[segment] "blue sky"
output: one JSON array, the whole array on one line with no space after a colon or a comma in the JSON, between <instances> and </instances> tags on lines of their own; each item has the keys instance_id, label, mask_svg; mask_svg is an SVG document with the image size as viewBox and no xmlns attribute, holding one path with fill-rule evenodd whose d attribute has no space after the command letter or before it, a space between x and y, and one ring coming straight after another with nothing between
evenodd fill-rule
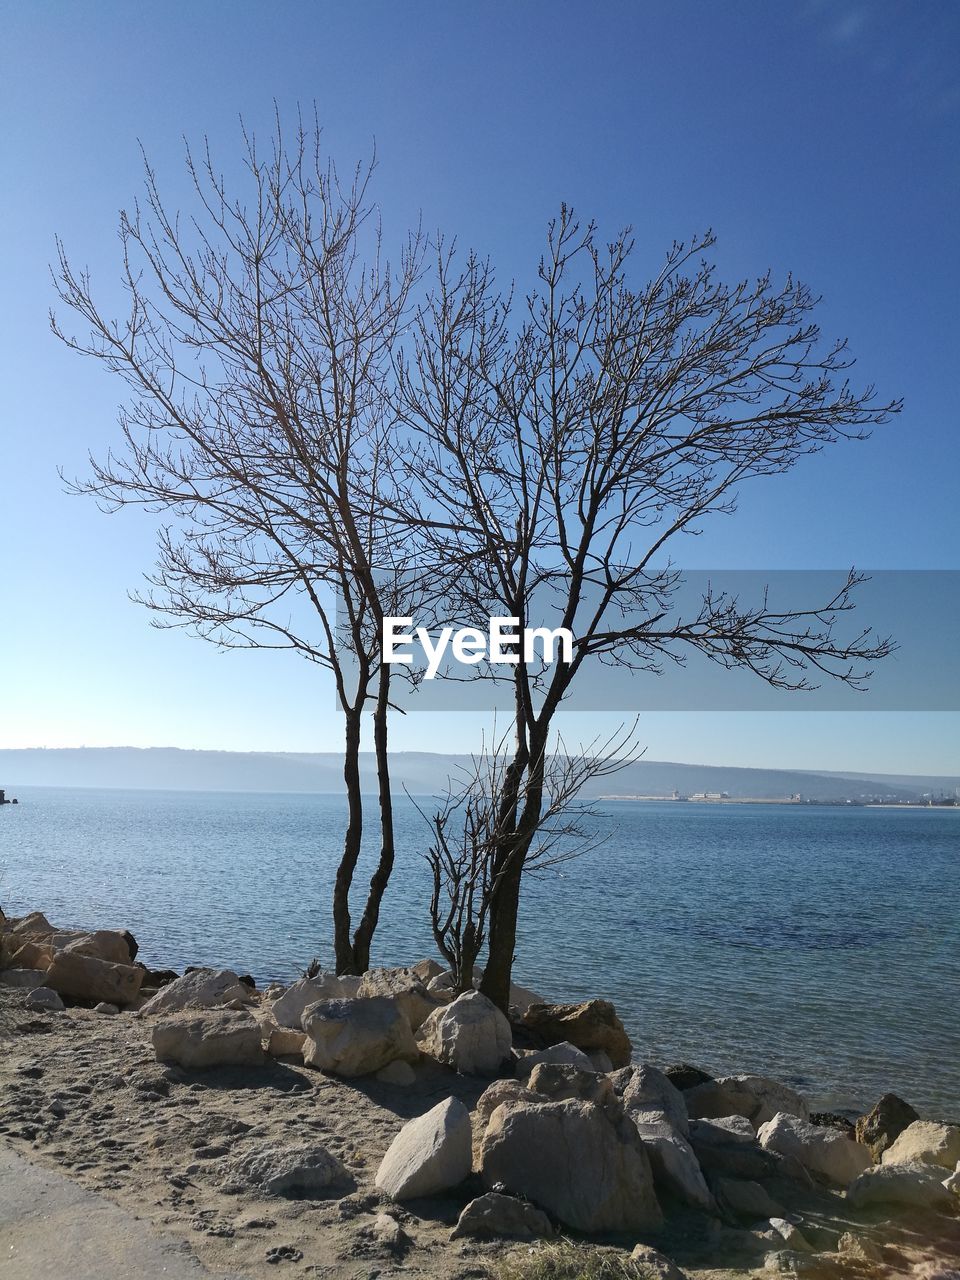
<instances>
[{"instance_id":1,"label":"blue sky","mask_svg":"<svg viewBox=\"0 0 960 1280\"><path fill-rule=\"evenodd\" d=\"M960 8L951 3L547 3L300 3L26 4L4 1L0 74L4 190L0 211L4 306L0 315L0 573L0 746L148 744L243 749L333 750L340 736L328 682L292 656L221 654L184 634L157 631L125 595L153 560L151 522L133 511L112 519L62 491L56 468L82 473L86 451L103 452L114 436L119 383L58 345L46 328L55 233L111 297L117 274L116 212L139 193L141 139L172 205L183 188L181 135L208 137L228 174L239 152L238 116L268 130L275 100L288 120L299 102L316 102L330 152L344 164L367 156L375 138L380 162L375 187L389 238L422 218L493 256L502 275L530 279L547 219L564 199L608 228L634 225L640 266L655 266L670 241L711 225L719 236L717 261L732 276L791 269L822 292L824 330L849 336L862 376L906 400L905 413L866 444L839 448L745 494L737 517L714 525L685 557L692 567L958 568L957 350ZM960 726L956 714L660 714L641 722L650 757L737 764L960 773ZM424 712L396 726L398 748L471 749L479 728L469 716ZM592 737L602 717L572 717L569 733Z\"/></svg>"}]
</instances>

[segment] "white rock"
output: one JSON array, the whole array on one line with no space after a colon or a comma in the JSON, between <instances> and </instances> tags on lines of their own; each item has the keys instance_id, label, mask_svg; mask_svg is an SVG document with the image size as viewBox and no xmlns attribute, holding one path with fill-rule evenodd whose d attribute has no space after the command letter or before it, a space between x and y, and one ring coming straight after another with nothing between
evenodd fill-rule
<instances>
[{"instance_id":1,"label":"white rock","mask_svg":"<svg viewBox=\"0 0 960 1280\"><path fill-rule=\"evenodd\" d=\"M235 999L249 1004L254 998L249 987L240 982L237 974L229 970L197 969L183 975L161 989L141 1006L140 1013L144 1015L168 1014L190 1009L211 1009L225 1006Z\"/></svg>"},{"instance_id":2,"label":"white rock","mask_svg":"<svg viewBox=\"0 0 960 1280\"><path fill-rule=\"evenodd\" d=\"M955 1207L954 1196L943 1186L940 1176L942 1171L938 1166L917 1162L910 1164L883 1164L872 1167L858 1176L848 1187L847 1198L852 1206L859 1209L876 1205L886 1205L949 1211Z\"/></svg>"},{"instance_id":3,"label":"white rock","mask_svg":"<svg viewBox=\"0 0 960 1280\"><path fill-rule=\"evenodd\" d=\"M285 1027L275 1025L269 1028L269 1033L266 1038L267 1052L272 1057L302 1057L307 1037L304 1032Z\"/></svg>"},{"instance_id":4,"label":"white rock","mask_svg":"<svg viewBox=\"0 0 960 1280\"><path fill-rule=\"evenodd\" d=\"M571 1100L536 1104L504 1102L493 1111L481 1142L480 1163L484 1181L490 1187L502 1182L509 1190L525 1196L574 1229L586 1232L641 1231L658 1227L663 1219L653 1188L653 1178L648 1155L632 1123L624 1118L618 1126L596 1104Z\"/></svg>"},{"instance_id":5,"label":"white rock","mask_svg":"<svg viewBox=\"0 0 960 1280\"><path fill-rule=\"evenodd\" d=\"M884 1165L891 1164L924 1163L938 1166L952 1171L960 1158L960 1126L919 1120L908 1126L882 1154L881 1161Z\"/></svg>"},{"instance_id":6,"label":"white rock","mask_svg":"<svg viewBox=\"0 0 960 1280\"><path fill-rule=\"evenodd\" d=\"M222 1010L211 1010L201 1014L180 1013L158 1020L152 1030L152 1043L158 1060L175 1062L188 1069L201 1069L215 1066L260 1065L264 1062L260 1025L249 1014Z\"/></svg>"},{"instance_id":7,"label":"white rock","mask_svg":"<svg viewBox=\"0 0 960 1280\"><path fill-rule=\"evenodd\" d=\"M117 964L127 965L131 963L130 947L124 935L117 931L100 930L89 933L73 934L56 933L50 941L56 949L63 949Z\"/></svg>"},{"instance_id":8,"label":"white rock","mask_svg":"<svg viewBox=\"0 0 960 1280\"><path fill-rule=\"evenodd\" d=\"M315 1195L332 1187L348 1188L354 1183L351 1175L338 1159L321 1146L283 1144L275 1147L261 1147L230 1160L224 1170L226 1182L257 1188L269 1195L299 1197Z\"/></svg>"},{"instance_id":9,"label":"white rock","mask_svg":"<svg viewBox=\"0 0 960 1280\"><path fill-rule=\"evenodd\" d=\"M31 1011L58 1012L65 1010L65 1004L58 993L49 988L41 986L30 992L26 999L26 1008Z\"/></svg>"},{"instance_id":10,"label":"white rock","mask_svg":"<svg viewBox=\"0 0 960 1280\"><path fill-rule=\"evenodd\" d=\"M303 1029L301 1023L303 1013L309 1006L322 1000L352 998L356 997L362 980L355 976L338 976L332 973L321 973L312 978L302 978L295 982L270 1004L269 1010L274 1020L279 1026L299 1031Z\"/></svg>"},{"instance_id":11,"label":"white rock","mask_svg":"<svg viewBox=\"0 0 960 1280\"><path fill-rule=\"evenodd\" d=\"M769 1194L762 1184L755 1181L722 1177L715 1180L715 1189L721 1208L734 1216L755 1222L760 1220L783 1216L783 1209Z\"/></svg>"},{"instance_id":12,"label":"white rock","mask_svg":"<svg viewBox=\"0 0 960 1280\"><path fill-rule=\"evenodd\" d=\"M813 1252L813 1247L796 1225L781 1217L773 1217L769 1219L770 1228L780 1236L790 1249L800 1252Z\"/></svg>"},{"instance_id":13,"label":"white rock","mask_svg":"<svg viewBox=\"0 0 960 1280\"><path fill-rule=\"evenodd\" d=\"M115 1004L107 1002L101 1002L94 1006L94 1012L107 1016L116 1015L120 1012L119 1007Z\"/></svg>"},{"instance_id":14,"label":"white rock","mask_svg":"<svg viewBox=\"0 0 960 1280\"><path fill-rule=\"evenodd\" d=\"M528 1202L495 1192L490 1192L471 1201L465 1206L451 1235L451 1239L470 1237L485 1239L505 1238L523 1240L554 1237L555 1233L548 1216Z\"/></svg>"},{"instance_id":15,"label":"white rock","mask_svg":"<svg viewBox=\"0 0 960 1280\"><path fill-rule=\"evenodd\" d=\"M883 1262L883 1252L881 1247L867 1237L853 1232L845 1232L838 1238L836 1250L838 1254L853 1261L874 1263Z\"/></svg>"},{"instance_id":16,"label":"white rock","mask_svg":"<svg viewBox=\"0 0 960 1280\"><path fill-rule=\"evenodd\" d=\"M690 1119L714 1119L738 1114L750 1120L757 1129L779 1113L788 1113L809 1121L809 1109L805 1099L793 1089L769 1078L755 1075L737 1075L708 1081L685 1091L684 1098Z\"/></svg>"},{"instance_id":17,"label":"white rock","mask_svg":"<svg viewBox=\"0 0 960 1280\"><path fill-rule=\"evenodd\" d=\"M438 1002L429 995L425 984L410 968L381 968L369 970L363 975L357 995L362 998L384 996L393 998L410 1023L412 1031L416 1032L430 1013L438 1007Z\"/></svg>"},{"instance_id":18,"label":"white rock","mask_svg":"<svg viewBox=\"0 0 960 1280\"><path fill-rule=\"evenodd\" d=\"M433 1195L457 1186L469 1176L472 1162L470 1117L464 1105L454 1097L440 1103L425 1114L408 1122L395 1137L377 1171L375 1184L395 1200L404 1200Z\"/></svg>"},{"instance_id":19,"label":"white rock","mask_svg":"<svg viewBox=\"0 0 960 1280\"><path fill-rule=\"evenodd\" d=\"M417 1034L417 1042L422 1052L463 1074L476 1075L494 1075L509 1055L512 1047L512 1035L509 1022L490 1000L478 992L466 992L449 1004L437 1009L424 1021Z\"/></svg>"},{"instance_id":20,"label":"white rock","mask_svg":"<svg viewBox=\"0 0 960 1280\"><path fill-rule=\"evenodd\" d=\"M643 1118L644 1113L652 1113L654 1117L665 1112L671 1126L686 1138L689 1134L689 1123L686 1103L683 1095L661 1071L649 1064L641 1064L622 1069L613 1076L615 1090L622 1096L625 1108L635 1118Z\"/></svg>"},{"instance_id":21,"label":"white rock","mask_svg":"<svg viewBox=\"0 0 960 1280\"><path fill-rule=\"evenodd\" d=\"M626 1113L634 1122L650 1158L656 1185L686 1203L713 1215L717 1212L716 1202L706 1182L698 1160L690 1144L680 1131L673 1127L667 1114L647 1111L642 1113L640 1118L631 1112Z\"/></svg>"},{"instance_id":22,"label":"white rock","mask_svg":"<svg viewBox=\"0 0 960 1280\"><path fill-rule=\"evenodd\" d=\"M781 1113L760 1128L758 1136L762 1148L785 1157L791 1157L811 1173L835 1185L845 1185L871 1165L872 1157L867 1147L848 1138L840 1130L827 1126L813 1125L794 1115Z\"/></svg>"},{"instance_id":23,"label":"white rock","mask_svg":"<svg viewBox=\"0 0 960 1280\"><path fill-rule=\"evenodd\" d=\"M545 1049L526 1054L517 1061L516 1068L517 1079L527 1079L535 1067L541 1063L555 1063L573 1065L584 1071L593 1072L595 1069L591 1060L584 1052L568 1042L563 1042Z\"/></svg>"},{"instance_id":24,"label":"white rock","mask_svg":"<svg viewBox=\"0 0 960 1280\"><path fill-rule=\"evenodd\" d=\"M307 1037L303 1050L305 1064L346 1078L371 1074L397 1059L416 1061L418 1053L409 1022L393 999L386 997L322 1001L308 1007L302 1016L302 1025Z\"/></svg>"}]
</instances>

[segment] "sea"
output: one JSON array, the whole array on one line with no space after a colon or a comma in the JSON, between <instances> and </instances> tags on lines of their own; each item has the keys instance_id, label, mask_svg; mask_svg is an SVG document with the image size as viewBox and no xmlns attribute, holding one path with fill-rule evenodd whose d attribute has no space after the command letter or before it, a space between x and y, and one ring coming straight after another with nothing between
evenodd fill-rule
<instances>
[{"instance_id":1,"label":"sea","mask_svg":"<svg viewBox=\"0 0 960 1280\"><path fill-rule=\"evenodd\" d=\"M805 1092L815 1108L854 1113L893 1090L927 1117L960 1121L960 810L614 801L598 804L591 853L526 878L514 978L551 1000L576 1001L600 996L613 1000L641 1059L662 1065L685 1060L718 1075L754 1071L785 1081ZM0 808L0 905L9 916L40 909L58 926L130 928L149 967L227 966L260 982L294 980L313 958L331 964L331 892L347 810L341 796L18 788L19 805ZM397 799L397 862L374 943L374 963L392 966L435 954L428 913L427 822L430 799ZM375 799L370 796L371 838L355 882L354 909L358 915L376 852Z\"/></svg>"}]
</instances>

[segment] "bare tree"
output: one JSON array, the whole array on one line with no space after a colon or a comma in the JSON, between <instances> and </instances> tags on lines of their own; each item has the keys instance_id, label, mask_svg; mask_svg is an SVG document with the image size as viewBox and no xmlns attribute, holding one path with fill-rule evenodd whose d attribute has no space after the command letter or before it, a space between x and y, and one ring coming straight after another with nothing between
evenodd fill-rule
<instances>
[{"instance_id":1,"label":"bare tree","mask_svg":"<svg viewBox=\"0 0 960 1280\"><path fill-rule=\"evenodd\" d=\"M285 648L332 672L345 727L344 775L349 812L334 894L334 945L338 972L363 972L395 854L387 745L390 670L378 660L382 615L404 611L414 580L407 539L382 513L404 505L389 388L393 351L421 265L420 235L408 237L394 269L383 257L381 230L367 196L372 166L358 167L345 184L322 154L319 128L300 124L289 148L278 125L266 152L244 132L246 181L238 193L229 191L206 146L198 159L188 148L186 162L197 205L191 217L167 212L154 170L145 159L146 203L121 214L122 281L130 307L124 319L112 321L95 302L88 273L74 269L60 243L55 279L60 299L86 325L87 335L76 338L52 315L52 328L70 347L97 359L126 382L132 395L120 411L121 445L104 459L91 459L92 476L73 485L112 511L137 504L161 515L158 562L140 598L161 625L184 626L222 647ZM379 789L380 853L360 919L353 930L348 899L361 851L363 816L359 760L364 712L371 707Z\"/></svg>"},{"instance_id":2,"label":"bare tree","mask_svg":"<svg viewBox=\"0 0 960 1280\"><path fill-rule=\"evenodd\" d=\"M856 439L900 409L899 403L875 404L872 388L852 389L845 343L824 343L813 317L818 301L806 286L790 277L776 287L769 273L752 282L724 283L706 257L712 235L673 245L655 278L634 286L627 276L634 245L627 231L606 246L565 207L549 228L537 289L523 300L498 292L491 264L439 247L434 287L398 370L401 413L420 440L410 466L423 481L417 516L438 572L453 562L458 569L444 580L451 614L475 620L489 612L527 620L545 612L575 635L572 662L532 667L521 654L512 670L517 736L499 793L489 874L489 958L481 988L502 1008L507 1008L522 878L545 802L551 726L563 699L581 672L596 661L652 671L695 650L727 668L747 668L777 688L803 690L824 677L860 687L892 644L869 633L840 634L861 577L852 571L830 599L786 610L709 592L689 617L674 608L680 576L666 556L683 534L700 533L707 517L735 511L736 493L746 480L785 473L802 457L843 439Z\"/></svg>"},{"instance_id":3,"label":"bare tree","mask_svg":"<svg viewBox=\"0 0 960 1280\"><path fill-rule=\"evenodd\" d=\"M434 939L450 965L457 994L473 989L475 965L486 941L489 913L498 889L499 865L498 852L509 832L504 830L506 794L512 789L510 734L475 755L450 782L440 806L429 818L419 804L415 806L432 827L433 841L425 856L432 875L430 913ZM542 766L542 801L525 863L528 872L544 871L591 851L601 840L591 820L598 816L594 807L578 798L585 783L594 778L609 776L636 760L631 731L570 753L561 740ZM521 792L534 775L529 772L521 784Z\"/></svg>"}]
</instances>

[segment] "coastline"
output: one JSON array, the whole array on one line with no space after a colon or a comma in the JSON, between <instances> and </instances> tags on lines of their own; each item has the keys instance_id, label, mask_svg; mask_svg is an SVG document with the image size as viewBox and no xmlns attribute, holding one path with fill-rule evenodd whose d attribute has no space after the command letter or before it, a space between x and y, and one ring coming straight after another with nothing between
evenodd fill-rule
<instances>
[{"instance_id":1,"label":"coastline","mask_svg":"<svg viewBox=\"0 0 960 1280\"><path fill-rule=\"evenodd\" d=\"M536 994L518 990L511 1014L512 1055L494 1071L455 1070L421 1028L410 1065L346 1075L305 1062L310 1041L285 1015L294 996L294 1015L316 1036L315 1013L346 980L326 975L261 992L234 973L195 972L181 977L147 968L122 1012L90 1007L94 999L65 997L66 1008L44 1008L9 967L0 978L0 1141L43 1167L52 1168L144 1215L150 1224L182 1241L213 1274L274 1275L278 1260L292 1265L286 1273L354 1277L411 1270L432 1280L499 1276L504 1260L547 1244L458 1234L458 1220L492 1185L484 1163L499 1116L536 1116L544 1105L603 1125L631 1123L650 1155L660 1215L646 1227L591 1231L564 1221L553 1206L546 1241L572 1239L580 1249L611 1248L626 1266L635 1247L651 1251L693 1280L767 1275L774 1256L786 1266L798 1241L824 1277L866 1274L852 1264L872 1259L878 1275L916 1273L960 1256L960 1222L955 1211L862 1207L850 1201L858 1175L874 1160L841 1116L811 1116L801 1096L783 1084L753 1076L720 1079L685 1064L665 1073L640 1063L615 1070L606 1051L574 1048L585 1027L599 1026L613 1054L630 1045L613 1010L597 999L563 1024L572 1039L551 1050L542 1011L573 1007L538 1004ZM388 1153L417 1118L454 1104L470 1117L473 1151L468 1176L428 1195L395 1198L378 1184ZM428 1007L444 1018L455 1008L438 964L426 960L411 968L375 971L343 1005L394 1002L413 1026ZM274 1193L238 1173L318 1145L345 1171L347 1185ZM118 948L122 934L46 935L43 917L31 917L19 935L31 939L13 952L10 920L1 935L5 960L46 960L39 947ZM160 1050L162 1036L187 1024L199 1024L207 1050L223 1039L226 1022L233 1046L203 1062ZM780 1149L777 1125L853 1164L826 1178L804 1165L800 1147ZM685 1180L658 1158L669 1097L677 1151L691 1151ZM739 1106L735 1145L717 1166L717 1114ZM241 1026L253 1030L256 1054L238 1053L236 1033ZM745 1186L749 1189L751 1222L733 1206ZM86 970L102 979L100 964L125 969L115 961L94 961ZM709 1205L693 1203L702 1183Z\"/></svg>"}]
</instances>

